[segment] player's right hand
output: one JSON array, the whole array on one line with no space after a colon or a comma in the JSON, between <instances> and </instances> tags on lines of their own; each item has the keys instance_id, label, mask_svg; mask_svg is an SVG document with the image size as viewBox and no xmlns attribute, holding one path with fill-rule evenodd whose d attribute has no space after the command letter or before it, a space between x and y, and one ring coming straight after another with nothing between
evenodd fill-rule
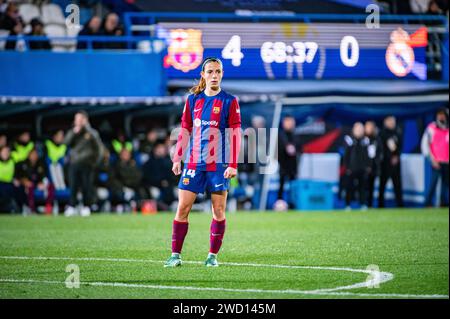
<instances>
[{"instance_id":1,"label":"player's right hand","mask_svg":"<svg viewBox=\"0 0 450 319\"><path fill-rule=\"evenodd\" d=\"M174 162L172 168L172 172L176 175L180 175L182 170L181 169L181 162Z\"/></svg>"}]
</instances>

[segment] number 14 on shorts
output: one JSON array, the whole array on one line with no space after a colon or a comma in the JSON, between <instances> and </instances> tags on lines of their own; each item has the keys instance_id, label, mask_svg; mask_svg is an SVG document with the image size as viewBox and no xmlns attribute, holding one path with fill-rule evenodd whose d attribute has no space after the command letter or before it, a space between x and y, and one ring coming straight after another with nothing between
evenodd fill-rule
<instances>
[{"instance_id":1,"label":"number 14 on shorts","mask_svg":"<svg viewBox=\"0 0 450 319\"><path fill-rule=\"evenodd\" d=\"M191 169L186 169L186 167L183 171L183 176L188 176L192 178L196 177L195 176L195 170Z\"/></svg>"}]
</instances>

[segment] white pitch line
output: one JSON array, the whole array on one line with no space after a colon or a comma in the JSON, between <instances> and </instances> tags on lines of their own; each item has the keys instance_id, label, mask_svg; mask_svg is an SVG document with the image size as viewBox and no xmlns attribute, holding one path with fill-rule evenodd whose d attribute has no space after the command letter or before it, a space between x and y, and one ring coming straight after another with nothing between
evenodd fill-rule
<instances>
[{"instance_id":1,"label":"white pitch line","mask_svg":"<svg viewBox=\"0 0 450 319\"><path fill-rule=\"evenodd\" d=\"M369 297L404 298L424 298L428 299L435 298L448 298L448 295L427 295L405 294L379 294L361 293L339 292L325 292L313 291L291 290L274 290L252 289L235 289L231 288L209 287L176 286L155 285L141 284L131 284L119 282L80 282L80 285L103 287L114 287L131 288L152 289L181 290L216 291L254 293L264 293L287 294L294 294L332 296L346 296ZM0 282L5 283L37 284L51 284L64 285L66 282L56 281L21 279L16 279L0 278Z\"/></svg>"},{"instance_id":2,"label":"white pitch line","mask_svg":"<svg viewBox=\"0 0 450 319\"><path fill-rule=\"evenodd\" d=\"M394 294L375 294L365 293L335 292L341 290L347 290L368 287L373 287L391 280L394 278L394 274L387 272L382 272L365 269L357 269L345 267L305 266L289 265L267 264L248 263L222 262L223 265L253 267L279 268L296 269L311 269L355 272L369 274L373 279L351 285L313 290L272 290L250 289L237 289L214 287L167 286L118 283L96 282L85 282L81 284L96 286L105 286L160 289L208 290L220 291L237 292L272 293L300 294L311 295L359 296L364 297L386 297L409 298L448 298L447 295ZM29 256L0 256L0 259L42 260L67 260L90 261L125 262L162 263L165 261L138 259L110 258L84 257L59 257ZM12 279L0 279L1 282L62 284L56 281L43 281ZM183 261L183 263L192 264L202 264L201 262L193 261Z\"/></svg>"}]
</instances>

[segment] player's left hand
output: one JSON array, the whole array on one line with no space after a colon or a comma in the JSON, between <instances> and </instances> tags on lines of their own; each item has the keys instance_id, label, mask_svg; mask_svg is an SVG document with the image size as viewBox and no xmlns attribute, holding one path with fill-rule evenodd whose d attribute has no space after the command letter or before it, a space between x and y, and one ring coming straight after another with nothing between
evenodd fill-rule
<instances>
[{"instance_id":1,"label":"player's left hand","mask_svg":"<svg viewBox=\"0 0 450 319\"><path fill-rule=\"evenodd\" d=\"M225 170L224 175L224 176L226 179L230 179L236 176L237 174L237 169L230 167L229 167Z\"/></svg>"}]
</instances>

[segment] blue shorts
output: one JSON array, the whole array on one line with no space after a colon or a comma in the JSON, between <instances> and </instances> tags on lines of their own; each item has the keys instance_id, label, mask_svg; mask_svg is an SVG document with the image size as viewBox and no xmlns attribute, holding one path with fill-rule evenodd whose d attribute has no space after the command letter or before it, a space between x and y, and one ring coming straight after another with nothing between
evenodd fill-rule
<instances>
[{"instance_id":1,"label":"blue shorts","mask_svg":"<svg viewBox=\"0 0 450 319\"><path fill-rule=\"evenodd\" d=\"M206 191L210 192L225 191L229 189L230 179L227 179L223 176L225 171L228 166L226 165L217 165L217 171L211 171L197 170L187 169L187 166L185 166L182 172L178 187L183 190L187 190L196 193L204 193L206 189Z\"/></svg>"}]
</instances>

